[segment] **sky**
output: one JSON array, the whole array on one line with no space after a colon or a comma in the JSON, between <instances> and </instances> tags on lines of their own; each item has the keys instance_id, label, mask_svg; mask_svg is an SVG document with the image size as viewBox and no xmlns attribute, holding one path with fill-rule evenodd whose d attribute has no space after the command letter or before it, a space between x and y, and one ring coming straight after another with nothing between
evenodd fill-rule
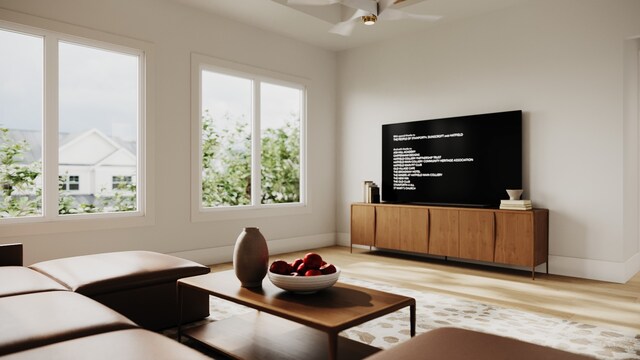
<instances>
[{"instance_id":1,"label":"sky","mask_svg":"<svg viewBox=\"0 0 640 360\"><path fill-rule=\"evenodd\" d=\"M234 117L243 117L251 120L253 89L252 80L244 78L217 73L205 70L202 74L202 111L208 110L213 115L214 119L223 118L226 113ZM269 83L261 82L261 101L260 105L261 115L261 129L282 127L285 120L292 117L292 113L299 117L300 112L302 91L298 89Z\"/></svg>"},{"instance_id":2,"label":"sky","mask_svg":"<svg viewBox=\"0 0 640 360\"><path fill-rule=\"evenodd\" d=\"M121 138L128 141L135 141L137 137L139 57L66 42L59 42L59 131L63 133L76 133L96 128L107 135ZM43 115L43 51L44 41L42 37L0 30L0 126L22 130L41 130ZM235 117L243 115L247 119L251 119L252 99L252 80L205 71L202 75L202 88L203 110L208 109L215 115L230 114ZM302 91L295 88L261 82L261 129L281 127L285 120L300 114Z\"/></svg>"},{"instance_id":3,"label":"sky","mask_svg":"<svg viewBox=\"0 0 640 360\"><path fill-rule=\"evenodd\" d=\"M138 105L139 57L60 41L59 46L59 131L66 133L74 133L96 128L107 135L118 137L128 141L135 141L137 137ZM30 130L41 130L43 115L43 38L8 31L0 30L0 125L11 129Z\"/></svg>"}]
</instances>

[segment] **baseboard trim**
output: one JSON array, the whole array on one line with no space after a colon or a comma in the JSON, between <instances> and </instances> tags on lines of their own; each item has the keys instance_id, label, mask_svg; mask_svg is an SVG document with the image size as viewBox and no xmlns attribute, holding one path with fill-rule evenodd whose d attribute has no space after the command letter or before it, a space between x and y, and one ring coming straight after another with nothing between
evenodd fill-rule
<instances>
[{"instance_id":1,"label":"baseboard trim","mask_svg":"<svg viewBox=\"0 0 640 360\"><path fill-rule=\"evenodd\" d=\"M336 233L323 234L275 240L268 240L268 246L270 255L274 255L283 253L299 251L309 249L318 248L336 245ZM234 245L225 246L192 250L170 253L170 255L176 256L203 264L210 265L224 263L232 261Z\"/></svg>"},{"instance_id":2,"label":"baseboard trim","mask_svg":"<svg viewBox=\"0 0 640 360\"><path fill-rule=\"evenodd\" d=\"M553 255L549 255L549 271L551 274L611 282L620 283L625 283L633 276L640 271L640 251L625 262L617 262L569 257ZM337 245L350 247L350 233L338 233L336 237L337 239ZM544 264L536 268L536 271L545 271ZM496 264L496 266L509 267L509 266L500 265ZM514 267L512 268L522 269L522 267ZM485 265L490 263L481 263ZM462 259L455 259L457 261Z\"/></svg>"},{"instance_id":3,"label":"baseboard trim","mask_svg":"<svg viewBox=\"0 0 640 360\"><path fill-rule=\"evenodd\" d=\"M610 282L625 283L639 271L640 267L640 253L637 253L628 260L624 262L617 262L598 260L577 258L549 255L550 269L550 273L559 275L590 279Z\"/></svg>"}]
</instances>

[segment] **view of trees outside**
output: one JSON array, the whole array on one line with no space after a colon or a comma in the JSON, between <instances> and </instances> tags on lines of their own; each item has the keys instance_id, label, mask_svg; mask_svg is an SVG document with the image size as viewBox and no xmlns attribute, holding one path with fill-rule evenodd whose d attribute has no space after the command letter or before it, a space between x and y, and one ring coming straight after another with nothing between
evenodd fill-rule
<instances>
[{"instance_id":1,"label":"view of trees outside","mask_svg":"<svg viewBox=\"0 0 640 360\"><path fill-rule=\"evenodd\" d=\"M300 125L301 103L302 90L265 83L261 83L261 90L261 184L262 190L261 203L265 204L274 203L291 203L300 201Z\"/></svg>"},{"instance_id":2,"label":"view of trees outside","mask_svg":"<svg viewBox=\"0 0 640 360\"><path fill-rule=\"evenodd\" d=\"M135 181L115 183L111 186L111 174L115 178L135 179L137 164L137 150L139 99L139 56L61 41L57 42L59 58L57 93L59 112L58 129L45 128L56 133L43 134L44 95L44 37L0 29L0 124L0 218L14 218L43 215L43 138L58 138L61 146L96 131L100 136L85 136L83 141L64 154L59 153L58 215L72 214L137 211L137 187ZM102 181L96 184L92 171L102 168ZM76 182L70 190L63 180L71 178ZM109 174L115 168L118 173ZM74 173L68 174L69 169L73 169Z\"/></svg>"},{"instance_id":3,"label":"view of trees outside","mask_svg":"<svg viewBox=\"0 0 640 360\"><path fill-rule=\"evenodd\" d=\"M202 125L201 134L202 170L202 207L209 207L251 205L252 167L252 112L253 81L246 79L208 71L202 71ZM261 96L260 101L260 134L261 153L256 155L260 157L260 173L261 183L259 204L291 203L300 201L300 122L302 90L263 82L259 84Z\"/></svg>"},{"instance_id":4,"label":"view of trees outside","mask_svg":"<svg viewBox=\"0 0 640 360\"><path fill-rule=\"evenodd\" d=\"M28 163L24 163L24 153L29 149L29 145L24 141L19 142L12 139L7 128L0 128L0 184L2 187L0 207L0 218L9 217L19 217L39 215L42 213L41 187L37 185L36 180L42 172L40 161Z\"/></svg>"}]
</instances>

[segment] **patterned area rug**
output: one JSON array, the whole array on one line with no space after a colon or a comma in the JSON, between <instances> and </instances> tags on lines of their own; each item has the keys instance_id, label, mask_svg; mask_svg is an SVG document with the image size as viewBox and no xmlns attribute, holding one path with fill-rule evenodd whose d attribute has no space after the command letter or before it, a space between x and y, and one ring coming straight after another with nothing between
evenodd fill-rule
<instances>
[{"instance_id":1,"label":"patterned area rug","mask_svg":"<svg viewBox=\"0 0 640 360\"><path fill-rule=\"evenodd\" d=\"M611 329L572 321L548 315L528 312L491 305L434 293L423 292L349 278L341 277L341 282L362 286L415 298L417 303L416 316L417 320L416 329L418 334L440 327L448 326L469 329L514 338L533 343L591 356L601 359L640 359L640 334ZM386 349L409 339L409 310L407 308L371 321L343 332L341 336L366 343L376 347ZM220 320L232 316L256 311L239 305L212 297L210 321Z\"/></svg>"}]
</instances>

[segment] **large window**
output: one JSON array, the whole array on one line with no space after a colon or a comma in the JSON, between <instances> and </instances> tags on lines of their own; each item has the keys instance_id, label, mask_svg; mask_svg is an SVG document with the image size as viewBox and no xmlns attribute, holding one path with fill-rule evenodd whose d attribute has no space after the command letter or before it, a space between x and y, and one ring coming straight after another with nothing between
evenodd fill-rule
<instances>
[{"instance_id":1,"label":"large window","mask_svg":"<svg viewBox=\"0 0 640 360\"><path fill-rule=\"evenodd\" d=\"M84 214L141 213L140 183L132 183L132 178L141 181L140 143L144 104L143 82L144 51L69 36L44 30L16 27L0 23L0 136L0 219L11 219L41 217L50 220L62 216Z\"/></svg>"},{"instance_id":2,"label":"large window","mask_svg":"<svg viewBox=\"0 0 640 360\"><path fill-rule=\"evenodd\" d=\"M286 204L304 204L304 147L305 85L296 82L253 72L239 71L198 61L196 65L196 80L200 97L197 107L199 148L198 167L199 188L198 201L200 210L214 209L279 207Z\"/></svg>"}]
</instances>

